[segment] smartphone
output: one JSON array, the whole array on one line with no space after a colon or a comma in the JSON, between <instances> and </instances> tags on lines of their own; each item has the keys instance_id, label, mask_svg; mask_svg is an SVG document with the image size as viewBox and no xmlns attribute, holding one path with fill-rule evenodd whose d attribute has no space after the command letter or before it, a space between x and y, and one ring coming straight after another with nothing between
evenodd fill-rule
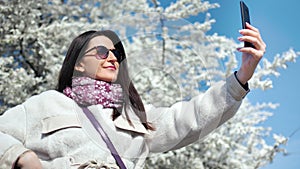
<instances>
[{"instance_id":1,"label":"smartphone","mask_svg":"<svg viewBox=\"0 0 300 169\"><path fill-rule=\"evenodd\" d=\"M246 29L246 22L250 24L250 19L249 10L246 4L242 1L240 1L241 18L242 20L242 28L245 29ZM244 47L250 47L255 48L253 44L249 42L244 42Z\"/></svg>"}]
</instances>

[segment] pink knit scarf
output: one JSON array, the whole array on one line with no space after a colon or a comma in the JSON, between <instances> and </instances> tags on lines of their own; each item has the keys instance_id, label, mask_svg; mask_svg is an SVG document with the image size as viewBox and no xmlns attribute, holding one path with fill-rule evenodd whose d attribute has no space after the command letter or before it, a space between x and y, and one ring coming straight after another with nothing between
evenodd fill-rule
<instances>
[{"instance_id":1,"label":"pink knit scarf","mask_svg":"<svg viewBox=\"0 0 300 169\"><path fill-rule=\"evenodd\" d=\"M72 80L72 88L68 87L63 90L63 93L67 96L71 98L80 105L83 106L94 105L99 104L103 105L104 108L114 108L112 107L118 108L122 106L122 89L120 84L115 84L97 80L87 77L74 77Z\"/></svg>"}]
</instances>

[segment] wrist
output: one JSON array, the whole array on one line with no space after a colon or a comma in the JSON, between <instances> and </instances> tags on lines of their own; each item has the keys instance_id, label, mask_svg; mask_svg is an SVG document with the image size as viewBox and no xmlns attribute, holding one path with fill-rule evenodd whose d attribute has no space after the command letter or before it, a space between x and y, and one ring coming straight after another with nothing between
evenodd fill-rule
<instances>
[{"instance_id":1,"label":"wrist","mask_svg":"<svg viewBox=\"0 0 300 169\"><path fill-rule=\"evenodd\" d=\"M237 76L237 70L236 72L235 70L234 75L239 84L247 91L249 91L249 87L247 81L245 84L240 81Z\"/></svg>"},{"instance_id":2,"label":"wrist","mask_svg":"<svg viewBox=\"0 0 300 169\"><path fill-rule=\"evenodd\" d=\"M246 84L248 80L241 69L239 69L239 70L235 72L235 75L238 81L243 85L245 85Z\"/></svg>"}]
</instances>

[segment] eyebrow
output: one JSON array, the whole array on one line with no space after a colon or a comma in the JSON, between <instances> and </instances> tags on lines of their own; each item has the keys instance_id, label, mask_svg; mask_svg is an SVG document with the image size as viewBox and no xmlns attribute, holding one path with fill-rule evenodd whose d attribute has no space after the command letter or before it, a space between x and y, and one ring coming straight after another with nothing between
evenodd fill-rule
<instances>
[{"instance_id":1,"label":"eyebrow","mask_svg":"<svg viewBox=\"0 0 300 169\"><path fill-rule=\"evenodd\" d=\"M94 47L93 47L90 49L84 52L83 54L85 54L91 51L92 51L92 50L97 48L97 46L96 46Z\"/></svg>"}]
</instances>

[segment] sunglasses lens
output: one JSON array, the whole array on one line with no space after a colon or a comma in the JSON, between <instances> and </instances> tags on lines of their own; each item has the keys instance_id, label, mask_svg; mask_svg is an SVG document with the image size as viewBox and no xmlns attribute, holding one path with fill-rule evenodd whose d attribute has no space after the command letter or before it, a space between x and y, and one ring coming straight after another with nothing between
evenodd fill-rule
<instances>
[{"instance_id":1,"label":"sunglasses lens","mask_svg":"<svg viewBox=\"0 0 300 169\"><path fill-rule=\"evenodd\" d=\"M123 59L123 57L119 51L115 49L111 50L108 49L104 46L98 46L96 47L97 53L96 58L99 59L106 59L109 55L109 51L111 51L117 59L118 62L120 63Z\"/></svg>"},{"instance_id":2,"label":"sunglasses lens","mask_svg":"<svg viewBox=\"0 0 300 169\"><path fill-rule=\"evenodd\" d=\"M102 59L106 59L108 56L109 51L106 47L102 46L98 46L97 49L97 55Z\"/></svg>"},{"instance_id":3,"label":"sunglasses lens","mask_svg":"<svg viewBox=\"0 0 300 169\"><path fill-rule=\"evenodd\" d=\"M123 60L122 57L122 56L118 50L111 50L111 51L115 56L117 58L118 62L121 62Z\"/></svg>"}]
</instances>

